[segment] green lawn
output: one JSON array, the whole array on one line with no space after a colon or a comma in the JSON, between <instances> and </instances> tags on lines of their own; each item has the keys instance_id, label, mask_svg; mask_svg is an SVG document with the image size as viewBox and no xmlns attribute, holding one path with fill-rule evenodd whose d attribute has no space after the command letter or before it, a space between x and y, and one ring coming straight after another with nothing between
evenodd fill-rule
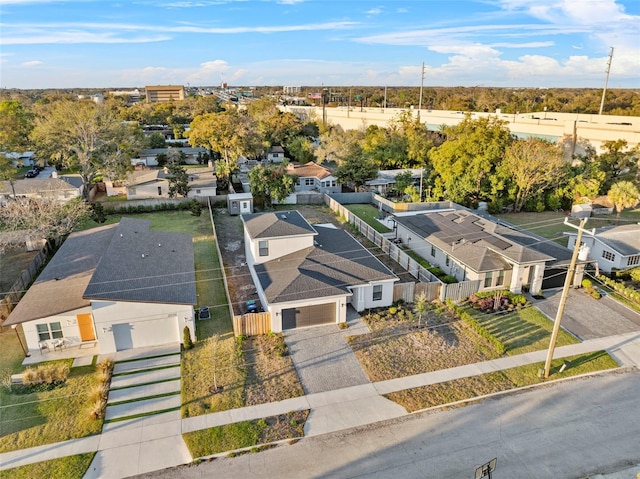
<instances>
[{"instance_id":1,"label":"green lawn","mask_svg":"<svg viewBox=\"0 0 640 479\"><path fill-rule=\"evenodd\" d=\"M499 214L493 215L498 218L539 235L545 238L553 240L557 243L566 246L568 238L561 233L572 229L564 224L566 216L564 212L554 212L548 211L539 213L530 213L526 212Z\"/></svg>"},{"instance_id":2,"label":"green lawn","mask_svg":"<svg viewBox=\"0 0 640 479\"><path fill-rule=\"evenodd\" d=\"M507 348L506 355L516 355L548 348L553 325L551 321L534 307L527 307L517 311L498 313L485 313L479 312L467 306L463 309L470 314L489 332L502 342ZM578 339L561 329L559 333L556 345L561 346L578 343Z\"/></svg>"},{"instance_id":3,"label":"green lawn","mask_svg":"<svg viewBox=\"0 0 640 479\"><path fill-rule=\"evenodd\" d=\"M0 479L31 479L36 478L59 479L82 479L91 463L95 453L84 454L40 462L19 467L0 471Z\"/></svg>"},{"instance_id":4,"label":"green lawn","mask_svg":"<svg viewBox=\"0 0 640 479\"><path fill-rule=\"evenodd\" d=\"M350 205L345 205L346 208L368 224L378 232L382 233L386 233L390 231L388 228L375 219L376 217L380 216L379 210L373 206L369 204L352 204Z\"/></svg>"}]
</instances>

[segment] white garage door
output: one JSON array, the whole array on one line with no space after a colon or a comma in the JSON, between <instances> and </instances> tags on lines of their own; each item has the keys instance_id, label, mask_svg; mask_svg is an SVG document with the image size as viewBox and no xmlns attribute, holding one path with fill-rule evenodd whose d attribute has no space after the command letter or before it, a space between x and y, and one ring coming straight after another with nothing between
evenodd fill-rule
<instances>
[{"instance_id":1,"label":"white garage door","mask_svg":"<svg viewBox=\"0 0 640 479\"><path fill-rule=\"evenodd\" d=\"M114 324L112 328L117 351L135 348L155 346L164 344L180 342L180 333L176 317L162 318L164 319L133 321L126 323Z\"/></svg>"}]
</instances>

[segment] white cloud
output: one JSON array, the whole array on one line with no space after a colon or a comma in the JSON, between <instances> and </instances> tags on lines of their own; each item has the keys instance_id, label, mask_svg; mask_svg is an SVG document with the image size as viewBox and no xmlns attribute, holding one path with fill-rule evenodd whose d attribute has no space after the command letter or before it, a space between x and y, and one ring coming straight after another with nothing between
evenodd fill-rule
<instances>
[{"instance_id":1,"label":"white cloud","mask_svg":"<svg viewBox=\"0 0 640 479\"><path fill-rule=\"evenodd\" d=\"M367 15L378 15L382 13L382 7L374 7L376 8L371 8L371 9L365 12Z\"/></svg>"},{"instance_id":2,"label":"white cloud","mask_svg":"<svg viewBox=\"0 0 640 479\"><path fill-rule=\"evenodd\" d=\"M21 66L26 67L30 67L42 65L44 64L44 62L36 60L32 60L34 61L29 61L21 63Z\"/></svg>"}]
</instances>

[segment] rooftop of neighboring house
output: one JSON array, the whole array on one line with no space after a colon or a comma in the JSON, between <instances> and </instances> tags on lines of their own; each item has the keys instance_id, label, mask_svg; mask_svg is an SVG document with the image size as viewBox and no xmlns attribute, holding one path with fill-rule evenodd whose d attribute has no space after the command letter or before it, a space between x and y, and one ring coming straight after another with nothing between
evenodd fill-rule
<instances>
[{"instance_id":1,"label":"rooftop of neighboring house","mask_svg":"<svg viewBox=\"0 0 640 479\"><path fill-rule=\"evenodd\" d=\"M552 261L557 258L536 247L537 240L523 232L503 226L465 210L453 210L421 213L395 217L397 222L446 253L477 272L489 271L504 268L510 262L521 264Z\"/></svg>"},{"instance_id":2,"label":"rooftop of neighboring house","mask_svg":"<svg viewBox=\"0 0 640 479\"><path fill-rule=\"evenodd\" d=\"M156 169L150 168L146 168L144 169L136 170L129 172L126 176L124 183L129 186L141 185L145 183L166 180L167 174L164 169L160 168Z\"/></svg>"},{"instance_id":3,"label":"rooftop of neighboring house","mask_svg":"<svg viewBox=\"0 0 640 479\"><path fill-rule=\"evenodd\" d=\"M640 253L640 224L629 224L627 225L602 227L595 230L595 238L613 249L622 255L627 256L635 255ZM576 235L577 232L570 231L565 234L569 235Z\"/></svg>"},{"instance_id":4,"label":"rooftop of neighboring house","mask_svg":"<svg viewBox=\"0 0 640 479\"><path fill-rule=\"evenodd\" d=\"M259 239L274 238L290 236L313 235L318 233L297 210L290 211L280 211L276 212L247 214L241 215L242 220L251 239Z\"/></svg>"},{"instance_id":5,"label":"rooftop of neighboring house","mask_svg":"<svg viewBox=\"0 0 640 479\"><path fill-rule=\"evenodd\" d=\"M190 188L194 188L215 187L217 184L217 177L214 172L213 168L200 168L196 169L191 169L187 170L189 180L188 184Z\"/></svg>"},{"instance_id":6,"label":"rooftop of neighboring house","mask_svg":"<svg viewBox=\"0 0 640 479\"><path fill-rule=\"evenodd\" d=\"M320 180L332 176L332 172L328 169L314 162L310 162L305 164L297 164L289 163L286 168L287 174L292 175L296 175L299 177L314 177Z\"/></svg>"},{"instance_id":7,"label":"rooftop of neighboring house","mask_svg":"<svg viewBox=\"0 0 640 479\"><path fill-rule=\"evenodd\" d=\"M348 233L331 225L316 225L317 236L315 237L314 246L293 252L283 257L256 265L255 269L268 302L284 302L339 295L350 294L348 287L368 284L377 281L394 281L398 278L382 263Z\"/></svg>"},{"instance_id":8,"label":"rooftop of neighboring house","mask_svg":"<svg viewBox=\"0 0 640 479\"><path fill-rule=\"evenodd\" d=\"M269 148L268 152L271 153L284 153L284 150L282 146L277 145Z\"/></svg>"},{"instance_id":9,"label":"rooftop of neighboring house","mask_svg":"<svg viewBox=\"0 0 640 479\"><path fill-rule=\"evenodd\" d=\"M122 218L120 223L73 233L68 237L9 316L4 325L16 324L55 315L89 306L91 300L103 300L187 304L196 304L194 256L191 235L150 230L148 220Z\"/></svg>"},{"instance_id":10,"label":"rooftop of neighboring house","mask_svg":"<svg viewBox=\"0 0 640 479\"><path fill-rule=\"evenodd\" d=\"M13 190L10 182L6 181L0 182L0 194L7 194L12 195L14 189L16 195L28 195L37 193L45 197L47 192L57 193L64 191L76 191L81 185L76 186L62 178L26 178L13 181Z\"/></svg>"}]
</instances>

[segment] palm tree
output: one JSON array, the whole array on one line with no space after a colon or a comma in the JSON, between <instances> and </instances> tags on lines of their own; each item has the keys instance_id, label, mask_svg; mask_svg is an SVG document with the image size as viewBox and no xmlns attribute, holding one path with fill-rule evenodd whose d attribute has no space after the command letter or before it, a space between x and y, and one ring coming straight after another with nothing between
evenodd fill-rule
<instances>
[{"instance_id":1,"label":"palm tree","mask_svg":"<svg viewBox=\"0 0 640 479\"><path fill-rule=\"evenodd\" d=\"M619 217L621 212L626 208L637 206L640 195L637 187L631 181L621 181L612 185L612 186L607 195L609 199L615 206L617 217Z\"/></svg>"},{"instance_id":2,"label":"palm tree","mask_svg":"<svg viewBox=\"0 0 640 479\"><path fill-rule=\"evenodd\" d=\"M421 328L422 326L422 321L423 315L427 312L428 308L428 301L426 295L427 294L423 291L417 295L415 299L414 306L414 311L418 314L419 322L418 327Z\"/></svg>"}]
</instances>

